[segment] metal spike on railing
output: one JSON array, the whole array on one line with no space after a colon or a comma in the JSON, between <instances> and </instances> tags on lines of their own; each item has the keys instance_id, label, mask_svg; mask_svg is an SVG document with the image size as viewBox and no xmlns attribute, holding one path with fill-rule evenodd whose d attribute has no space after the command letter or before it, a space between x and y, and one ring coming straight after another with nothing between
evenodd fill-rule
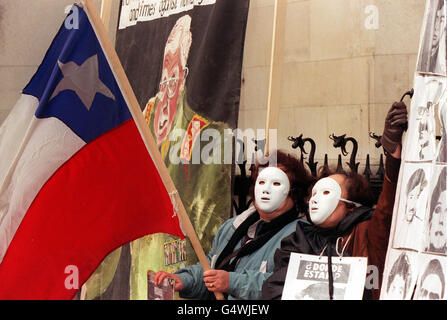
<instances>
[{"instance_id":1,"label":"metal spike on railing","mask_svg":"<svg viewBox=\"0 0 447 320\"><path fill-rule=\"evenodd\" d=\"M328 155L329 154L325 154L324 158L323 171L324 172L329 172L330 168L329 170Z\"/></svg>"},{"instance_id":2,"label":"metal spike on railing","mask_svg":"<svg viewBox=\"0 0 447 320\"><path fill-rule=\"evenodd\" d=\"M340 154L338 156L338 160L336 172L339 173L343 173L344 171L342 163L342 158Z\"/></svg>"},{"instance_id":3,"label":"metal spike on railing","mask_svg":"<svg viewBox=\"0 0 447 320\"><path fill-rule=\"evenodd\" d=\"M364 173L363 173L365 177L366 177L368 181L370 181L372 172L370 166L370 156L368 153L366 160L366 164L365 168Z\"/></svg>"}]
</instances>

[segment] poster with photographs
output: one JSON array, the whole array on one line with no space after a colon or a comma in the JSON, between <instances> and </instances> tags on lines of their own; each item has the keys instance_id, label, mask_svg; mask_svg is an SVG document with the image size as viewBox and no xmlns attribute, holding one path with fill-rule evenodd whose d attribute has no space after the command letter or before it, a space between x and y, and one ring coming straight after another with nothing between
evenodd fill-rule
<instances>
[{"instance_id":1,"label":"poster with photographs","mask_svg":"<svg viewBox=\"0 0 447 320\"><path fill-rule=\"evenodd\" d=\"M389 245L385 265L381 294L381 299L445 299L444 291L447 260L447 132L446 53L446 0L427 0L418 58L414 80L414 93L409 110L409 118L408 129L404 137L402 153L402 162L397 189ZM441 141L436 142L436 115L440 124Z\"/></svg>"},{"instance_id":2,"label":"poster with photographs","mask_svg":"<svg viewBox=\"0 0 447 320\"><path fill-rule=\"evenodd\" d=\"M421 254L419 257L419 266L420 264L418 280L414 298L416 300L446 300L445 286L447 271L446 267L447 265L447 257L443 257L434 255L429 255Z\"/></svg>"},{"instance_id":3,"label":"poster with photographs","mask_svg":"<svg viewBox=\"0 0 447 320\"><path fill-rule=\"evenodd\" d=\"M416 252L400 250L394 250L390 249L388 258L390 262L385 271L386 276L383 279L383 286L381 292L381 300L411 300L415 285L417 280L418 270L418 256Z\"/></svg>"},{"instance_id":4,"label":"poster with photographs","mask_svg":"<svg viewBox=\"0 0 447 320\"><path fill-rule=\"evenodd\" d=\"M405 154L405 160L410 161L434 161L436 150L436 130L435 111L439 106L442 98L445 98L446 84L446 79L441 77L425 76L416 76L414 86L414 94L409 112L409 128L407 132L406 141L404 148Z\"/></svg>"},{"instance_id":5,"label":"poster with photographs","mask_svg":"<svg viewBox=\"0 0 447 320\"><path fill-rule=\"evenodd\" d=\"M424 220L427 210L427 200L429 192L429 180L431 176L431 171L432 167L431 163L404 163L403 170L402 186L400 192L397 215L396 229L394 233L393 244L393 248L403 248L412 249L417 251L422 249L421 238L414 235L422 235L424 228Z\"/></svg>"},{"instance_id":6,"label":"poster with photographs","mask_svg":"<svg viewBox=\"0 0 447 320\"><path fill-rule=\"evenodd\" d=\"M445 76L446 74L446 66L445 62L446 56L446 18L445 20L446 15L445 0L429 0L427 3L427 8L422 30L420 47L417 66L417 72L427 74L435 74Z\"/></svg>"},{"instance_id":7,"label":"poster with photographs","mask_svg":"<svg viewBox=\"0 0 447 320\"><path fill-rule=\"evenodd\" d=\"M322 257L317 256L292 253L290 259L283 291L282 300L329 300L329 287L328 256ZM333 287L333 300L362 300L367 268L367 258L361 257L357 257L353 258L349 257L332 257Z\"/></svg>"}]
</instances>

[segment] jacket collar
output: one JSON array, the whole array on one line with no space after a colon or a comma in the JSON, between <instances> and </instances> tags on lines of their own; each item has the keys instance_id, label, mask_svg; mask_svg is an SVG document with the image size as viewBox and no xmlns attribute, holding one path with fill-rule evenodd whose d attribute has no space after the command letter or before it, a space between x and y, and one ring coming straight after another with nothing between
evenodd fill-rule
<instances>
[{"instance_id":1,"label":"jacket collar","mask_svg":"<svg viewBox=\"0 0 447 320\"><path fill-rule=\"evenodd\" d=\"M233 222L233 227L236 229L250 216L255 212L256 212L256 208L252 204L250 207L235 218Z\"/></svg>"}]
</instances>

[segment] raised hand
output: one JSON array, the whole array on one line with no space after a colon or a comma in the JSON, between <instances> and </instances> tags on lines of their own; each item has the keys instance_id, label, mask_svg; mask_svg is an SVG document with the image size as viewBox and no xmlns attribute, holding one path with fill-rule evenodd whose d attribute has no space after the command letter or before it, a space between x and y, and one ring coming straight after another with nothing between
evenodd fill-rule
<instances>
[{"instance_id":1,"label":"raised hand","mask_svg":"<svg viewBox=\"0 0 447 320\"><path fill-rule=\"evenodd\" d=\"M390 109L386 117L384 130L381 141L385 151L394 156L395 152L401 150L402 140L402 136L408 125L408 115L407 108L404 102L395 102ZM397 158L400 158L400 151L399 154Z\"/></svg>"}]
</instances>

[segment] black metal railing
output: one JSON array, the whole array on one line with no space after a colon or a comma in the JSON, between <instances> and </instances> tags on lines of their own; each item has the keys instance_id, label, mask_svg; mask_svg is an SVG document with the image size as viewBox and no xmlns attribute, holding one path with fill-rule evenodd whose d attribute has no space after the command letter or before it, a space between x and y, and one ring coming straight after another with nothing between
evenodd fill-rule
<instances>
[{"instance_id":1,"label":"black metal railing","mask_svg":"<svg viewBox=\"0 0 447 320\"><path fill-rule=\"evenodd\" d=\"M356 139L345 134L338 136L332 133L329 137L333 142L333 148L340 148L341 152L338 156L337 163L336 172L345 172L342 159L350 154L349 162L345 163L351 171L358 173L360 163L356 161L358 149L358 143ZM288 141L292 142L291 148L295 150L299 148L301 162L307 166L314 177L317 177L318 171L318 162L315 161L316 147L315 141L311 138L303 138L303 133L296 137L288 136ZM251 182L251 173L249 178L246 171L246 160L243 164L239 164L241 174L236 176L234 180L234 196L238 196L238 203L233 199L233 205L237 214L242 213L250 204L252 200L248 199L248 195ZM363 174L369 182L377 203L377 201L382 189L382 184L385 176L384 157L382 152L378 166L378 170L374 173L371 168L370 154L367 155ZM376 141L375 147L378 148L382 147L381 137L372 132L369 133L370 138ZM259 147L263 153L265 146L265 140L253 140L256 144L256 151ZM400 100L402 102L407 95L412 98L415 90L411 89L404 94ZM328 155L326 153L324 157L323 169L329 169ZM348 151L348 143L352 143L352 149ZM310 149L306 148L306 144L310 145ZM435 137L439 140L441 136Z\"/></svg>"},{"instance_id":2,"label":"black metal railing","mask_svg":"<svg viewBox=\"0 0 447 320\"><path fill-rule=\"evenodd\" d=\"M360 162L357 162L358 144L356 139L345 134L338 136L333 134L328 137L333 141L333 148L340 149L341 153L338 155L337 164L335 171L339 173L349 171L358 173ZM312 138L303 138L303 133L296 137L288 136L288 141L292 142L291 148L299 152L298 156L314 177L317 177L319 170L330 170L329 165L328 154L326 153L324 157L323 168L318 166L318 162L315 161L316 148L317 146L315 142ZM237 215L246 210L252 202L249 196L249 189L252 183L251 174L253 165L249 168L250 176L248 175L247 171L246 161L239 163L240 173L234 177L234 195L239 200L233 199L233 206ZM376 201L376 203L380 194L385 173L383 153L380 156L380 160L378 166L378 170L374 173L371 167L370 155L368 154L366 158L365 167L362 173L369 182ZM371 132L370 137L376 141L375 147L381 148L381 137ZM255 150L258 150L258 146L265 147L265 140L255 140L256 146ZM344 163L348 166L346 171L343 165L343 157L347 157L350 153L349 162ZM350 144L352 148L348 150Z\"/></svg>"}]
</instances>

